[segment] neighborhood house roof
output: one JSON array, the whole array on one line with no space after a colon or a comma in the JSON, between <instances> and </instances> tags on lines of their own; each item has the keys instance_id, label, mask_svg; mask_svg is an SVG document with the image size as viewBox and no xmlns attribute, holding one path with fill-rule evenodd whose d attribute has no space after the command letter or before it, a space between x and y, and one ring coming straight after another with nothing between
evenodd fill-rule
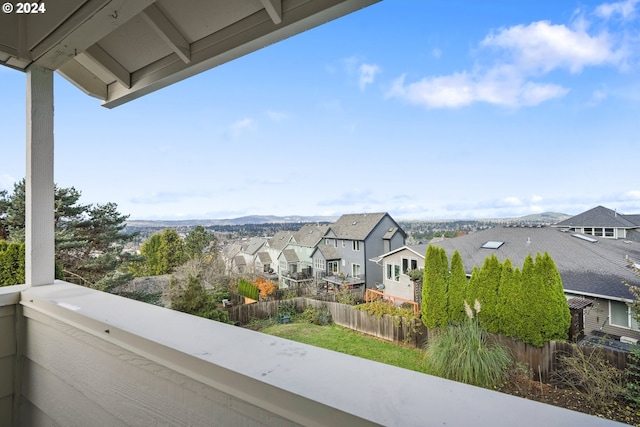
<instances>
[{"instance_id":1,"label":"neighborhood house roof","mask_svg":"<svg viewBox=\"0 0 640 427\"><path fill-rule=\"evenodd\" d=\"M245 244L243 252L251 255L255 255L265 244L268 241L264 238L258 237L254 237Z\"/></svg>"},{"instance_id":2,"label":"neighborhood house roof","mask_svg":"<svg viewBox=\"0 0 640 427\"><path fill-rule=\"evenodd\" d=\"M290 242L293 236L293 232L289 231L278 231L273 237L268 240L269 247L273 248L280 251Z\"/></svg>"},{"instance_id":3,"label":"neighborhood house roof","mask_svg":"<svg viewBox=\"0 0 640 427\"><path fill-rule=\"evenodd\" d=\"M299 231L294 234L295 241L299 246L313 247L319 242L329 229L329 225L305 224Z\"/></svg>"},{"instance_id":4,"label":"neighborhood house roof","mask_svg":"<svg viewBox=\"0 0 640 427\"><path fill-rule=\"evenodd\" d=\"M620 228L640 228L640 215L624 215L614 210L601 206L596 207L567 219L557 223L552 226L561 228L568 227L597 227Z\"/></svg>"},{"instance_id":5,"label":"neighborhood house roof","mask_svg":"<svg viewBox=\"0 0 640 427\"><path fill-rule=\"evenodd\" d=\"M365 240L366 238L387 213L362 213L360 214L346 214L341 216L335 223L331 224L329 228L332 230L335 237L339 239L360 240Z\"/></svg>"},{"instance_id":6,"label":"neighborhood house roof","mask_svg":"<svg viewBox=\"0 0 640 427\"><path fill-rule=\"evenodd\" d=\"M299 259L294 249L286 249L282 251L282 254L287 262L297 262L300 260Z\"/></svg>"},{"instance_id":7,"label":"neighborhood house roof","mask_svg":"<svg viewBox=\"0 0 640 427\"><path fill-rule=\"evenodd\" d=\"M319 245L314 251L312 255L317 251L319 251L322 256L325 260L337 260L341 259L341 255L338 252L334 246L328 245Z\"/></svg>"},{"instance_id":8,"label":"neighborhood house roof","mask_svg":"<svg viewBox=\"0 0 640 427\"><path fill-rule=\"evenodd\" d=\"M634 299L623 281L640 287L640 276L636 275L629 264L629 260L637 262L640 258L640 243L624 240L602 238L596 243L591 243L556 229L547 227L537 228L527 228L497 227L442 241L431 244L444 248L450 259L455 249L459 251L467 274L471 273L474 266L481 267L485 259L493 254L501 261L509 258L515 267L521 268L527 255L535 257L537 253L548 252L554 261L560 273L565 291L591 296L599 296L614 299ZM488 241L501 241L505 243L497 249L488 251L481 246Z\"/></svg>"},{"instance_id":9,"label":"neighborhood house roof","mask_svg":"<svg viewBox=\"0 0 640 427\"><path fill-rule=\"evenodd\" d=\"M378 256L371 259L371 261L378 263L387 257L402 251L409 251L418 257L424 260L426 252L428 245L426 244L422 244L418 245L406 245L388 252L384 254ZM422 266L419 267L422 268Z\"/></svg>"},{"instance_id":10,"label":"neighborhood house roof","mask_svg":"<svg viewBox=\"0 0 640 427\"><path fill-rule=\"evenodd\" d=\"M271 264L272 262L272 260L270 254L267 252L262 251L258 253L258 255L259 259L262 264Z\"/></svg>"}]
</instances>

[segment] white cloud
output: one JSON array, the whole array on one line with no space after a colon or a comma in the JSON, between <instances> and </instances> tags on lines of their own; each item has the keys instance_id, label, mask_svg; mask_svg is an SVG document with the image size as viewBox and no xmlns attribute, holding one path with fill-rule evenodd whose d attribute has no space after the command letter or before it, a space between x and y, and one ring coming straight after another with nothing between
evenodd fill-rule
<instances>
[{"instance_id":1,"label":"white cloud","mask_svg":"<svg viewBox=\"0 0 640 427\"><path fill-rule=\"evenodd\" d=\"M615 15L620 15L623 20L627 20L632 18L635 16L636 8L635 10L636 5L640 0L628 0L626 1L617 2L611 3L605 3L597 7L595 11L596 15L603 18L608 19Z\"/></svg>"},{"instance_id":2,"label":"white cloud","mask_svg":"<svg viewBox=\"0 0 640 427\"><path fill-rule=\"evenodd\" d=\"M457 108L467 106L477 102L482 102L507 107L534 106L551 99L565 96L570 90L558 85L527 82L518 77L498 79L491 74L477 75L465 73L457 73L452 75L426 78L414 83L404 84L405 76L402 76L394 82L387 96L404 99L413 104L431 108Z\"/></svg>"},{"instance_id":3,"label":"white cloud","mask_svg":"<svg viewBox=\"0 0 640 427\"><path fill-rule=\"evenodd\" d=\"M360 90L364 90L368 84L372 84L374 81L376 75L381 71L379 66L374 64L366 64L364 63L359 66L358 70L359 76L358 87L359 85Z\"/></svg>"},{"instance_id":4,"label":"white cloud","mask_svg":"<svg viewBox=\"0 0 640 427\"><path fill-rule=\"evenodd\" d=\"M566 96L570 89L559 84L541 81L553 71L562 70L575 74L588 67L609 65L625 67L631 51L625 47L624 42L613 37L605 30L595 34L588 34L589 25L581 12L572 22L573 26L555 25L547 21L534 22L528 25L518 25L493 31L480 42L481 57L485 64L477 63L468 70L440 76L428 76L412 82L405 82L407 76L403 75L394 81L386 97L400 98L412 104L432 108L459 108L482 102L503 107L516 108L538 105L546 101Z\"/></svg>"},{"instance_id":5,"label":"white cloud","mask_svg":"<svg viewBox=\"0 0 640 427\"><path fill-rule=\"evenodd\" d=\"M640 200L640 190L633 190L628 192L627 191L627 196L632 199L636 199Z\"/></svg>"},{"instance_id":6,"label":"white cloud","mask_svg":"<svg viewBox=\"0 0 640 427\"><path fill-rule=\"evenodd\" d=\"M252 119L248 118L244 118L233 123L230 128L231 134L234 138L236 138L240 136L244 131L252 126L254 122Z\"/></svg>"},{"instance_id":7,"label":"white cloud","mask_svg":"<svg viewBox=\"0 0 640 427\"><path fill-rule=\"evenodd\" d=\"M539 72L546 73L559 68L566 68L572 73L580 72L585 66L601 65L607 63L617 63L620 59L620 55L613 47L609 35L605 32L592 36L582 29L571 29L564 25L553 25L546 21L540 21L527 25L519 25L500 30L496 33L492 33L481 42L481 46L488 47L500 48L512 56L513 63L524 72Z\"/></svg>"},{"instance_id":8,"label":"white cloud","mask_svg":"<svg viewBox=\"0 0 640 427\"><path fill-rule=\"evenodd\" d=\"M538 195L535 195L531 197L531 202L534 203L538 203L542 201L543 199L543 197Z\"/></svg>"}]
</instances>

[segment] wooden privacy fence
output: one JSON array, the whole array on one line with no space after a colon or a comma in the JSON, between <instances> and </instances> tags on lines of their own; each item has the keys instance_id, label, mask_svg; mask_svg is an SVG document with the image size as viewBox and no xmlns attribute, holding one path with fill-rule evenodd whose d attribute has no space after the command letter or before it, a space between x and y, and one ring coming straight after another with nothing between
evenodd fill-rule
<instances>
[{"instance_id":1,"label":"wooden privacy fence","mask_svg":"<svg viewBox=\"0 0 640 427\"><path fill-rule=\"evenodd\" d=\"M251 319L276 318L279 304L288 303L295 305L297 311L302 312L308 307L320 308L327 307L333 318L335 324L389 341L418 348L424 348L433 332L428 330L419 318L409 319L393 316L385 315L378 317L357 309L353 306L334 302L321 301L307 298L294 298L283 301L270 301L254 304L231 307L228 312L231 320L241 325L249 323ZM554 341L548 342L542 347L536 347L515 339L499 335L493 335L495 339L509 348L515 360L528 365L531 369L535 379L548 382L552 374L558 367L560 356L564 354L570 355L577 351L576 345L571 343ZM604 348L596 349L614 366L623 370L627 365L627 353ZM594 351L593 347L583 347L586 352Z\"/></svg>"}]
</instances>

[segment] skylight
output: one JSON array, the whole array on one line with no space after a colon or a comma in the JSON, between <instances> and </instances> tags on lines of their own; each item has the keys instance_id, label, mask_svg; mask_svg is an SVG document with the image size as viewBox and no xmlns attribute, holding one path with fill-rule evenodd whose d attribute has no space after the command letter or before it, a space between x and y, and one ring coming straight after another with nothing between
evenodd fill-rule
<instances>
[{"instance_id":1,"label":"skylight","mask_svg":"<svg viewBox=\"0 0 640 427\"><path fill-rule=\"evenodd\" d=\"M591 243L595 243L599 241L596 239L582 234L574 233L572 236Z\"/></svg>"},{"instance_id":2,"label":"skylight","mask_svg":"<svg viewBox=\"0 0 640 427\"><path fill-rule=\"evenodd\" d=\"M501 247L501 246L505 243L501 241L488 241L481 246L482 248L491 249L497 249Z\"/></svg>"}]
</instances>

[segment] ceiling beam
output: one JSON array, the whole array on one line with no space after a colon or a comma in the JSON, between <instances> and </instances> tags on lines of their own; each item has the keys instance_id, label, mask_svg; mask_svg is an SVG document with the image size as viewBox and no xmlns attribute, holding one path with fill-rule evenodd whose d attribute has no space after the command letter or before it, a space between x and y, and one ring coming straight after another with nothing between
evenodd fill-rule
<instances>
[{"instance_id":1,"label":"ceiling beam","mask_svg":"<svg viewBox=\"0 0 640 427\"><path fill-rule=\"evenodd\" d=\"M282 23L282 0L261 0L264 7L275 25Z\"/></svg>"},{"instance_id":2,"label":"ceiling beam","mask_svg":"<svg viewBox=\"0 0 640 427\"><path fill-rule=\"evenodd\" d=\"M100 46L96 44L85 50L84 53L93 62L105 72L107 73L124 86L130 89L131 85L131 76L128 70L112 57L104 50Z\"/></svg>"},{"instance_id":3,"label":"ceiling beam","mask_svg":"<svg viewBox=\"0 0 640 427\"><path fill-rule=\"evenodd\" d=\"M36 46L32 50L32 55L37 65L50 69L57 69L80 53L90 47L138 14L156 0L89 0L61 25Z\"/></svg>"},{"instance_id":4,"label":"ceiling beam","mask_svg":"<svg viewBox=\"0 0 640 427\"><path fill-rule=\"evenodd\" d=\"M143 11L141 15L144 19L154 30L158 35L180 58L185 63L189 63L191 59L191 51L189 42L184 37L182 34L156 5L152 4Z\"/></svg>"},{"instance_id":5,"label":"ceiling beam","mask_svg":"<svg viewBox=\"0 0 640 427\"><path fill-rule=\"evenodd\" d=\"M102 100L106 100L108 96L108 88L106 84L75 60L67 62L56 71L67 79L86 94Z\"/></svg>"}]
</instances>

